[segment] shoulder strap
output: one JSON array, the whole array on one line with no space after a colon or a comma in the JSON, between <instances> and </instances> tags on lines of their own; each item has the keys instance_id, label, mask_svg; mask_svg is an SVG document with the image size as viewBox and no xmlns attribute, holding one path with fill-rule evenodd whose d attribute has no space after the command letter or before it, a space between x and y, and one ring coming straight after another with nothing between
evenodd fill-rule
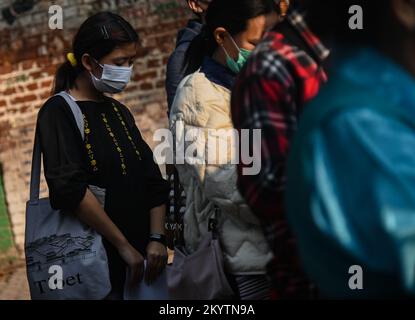
<instances>
[{"instance_id":1,"label":"shoulder strap","mask_svg":"<svg viewBox=\"0 0 415 320\"><path fill-rule=\"evenodd\" d=\"M37 202L39 199L40 179L41 169L41 150L40 143L38 135L38 129L36 125L36 127L33 152L32 157L31 177L30 184L30 202ZM82 112L77 104L67 92L63 91L58 94L54 95L64 98L71 110L76 121L79 130L83 140L84 138L84 123L83 116Z\"/></svg>"},{"instance_id":2,"label":"shoulder strap","mask_svg":"<svg viewBox=\"0 0 415 320\"><path fill-rule=\"evenodd\" d=\"M63 91L59 93L54 96L59 96L65 99L65 100L69 106L73 114L82 137L83 140L84 138L84 124L83 115L81 110L78 105L74 100L67 92Z\"/></svg>"},{"instance_id":3,"label":"shoulder strap","mask_svg":"<svg viewBox=\"0 0 415 320\"><path fill-rule=\"evenodd\" d=\"M41 168L41 151L40 144L38 136L38 129L36 125L36 127L33 152L32 157L31 175L30 186L30 202L37 202L39 199L40 180Z\"/></svg>"}]
</instances>

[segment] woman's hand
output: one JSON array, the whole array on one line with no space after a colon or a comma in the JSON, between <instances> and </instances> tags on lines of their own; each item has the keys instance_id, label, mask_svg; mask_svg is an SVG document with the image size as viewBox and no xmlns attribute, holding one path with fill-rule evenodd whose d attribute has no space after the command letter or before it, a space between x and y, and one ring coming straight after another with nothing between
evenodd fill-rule
<instances>
[{"instance_id":1,"label":"woman's hand","mask_svg":"<svg viewBox=\"0 0 415 320\"><path fill-rule=\"evenodd\" d=\"M164 269L167 263L167 259L168 257L167 252L167 248L162 244L158 242L153 241L148 244L147 249L147 264L145 272L145 282L149 285L155 281Z\"/></svg>"},{"instance_id":2,"label":"woman's hand","mask_svg":"<svg viewBox=\"0 0 415 320\"><path fill-rule=\"evenodd\" d=\"M118 251L121 257L126 263L129 269L129 281L131 286L135 286L142 281L144 272L144 258L131 244L127 243L119 247Z\"/></svg>"}]
</instances>

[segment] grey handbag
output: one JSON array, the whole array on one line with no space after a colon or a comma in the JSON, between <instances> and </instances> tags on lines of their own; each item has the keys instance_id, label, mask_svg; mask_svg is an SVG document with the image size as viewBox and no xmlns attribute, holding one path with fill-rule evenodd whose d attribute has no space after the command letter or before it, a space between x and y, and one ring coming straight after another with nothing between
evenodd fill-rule
<instances>
[{"instance_id":1,"label":"grey handbag","mask_svg":"<svg viewBox=\"0 0 415 320\"><path fill-rule=\"evenodd\" d=\"M183 247L175 247L173 264L167 266L167 282L170 298L177 300L208 300L227 299L233 296L234 293L227 280L224 269L223 255L218 237L217 228L218 208L215 208L215 217L209 220L209 232L206 237L202 240L197 251L189 255Z\"/></svg>"},{"instance_id":2,"label":"grey handbag","mask_svg":"<svg viewBox=\"0 0 415 320\"><path fill-rule=\"evenodd\" d=\"M26 214L25 248L28 280L32 300L52 300L75 299L90 300L103 299L109 294L111 287L109 275L107 255L100 235L82 222L72 213L56 211L51 206L48 198L39 199L39 192L41 168L41 150L37 132L36 132L34 145L30 186L30 199L27 203ZM64 98L71 108L82 136L84 137L82 112L74 101L65 91L57 95ZM105 190L94 186L88 186L103 205L105 196Z\"/></svg>"}]
</instances>

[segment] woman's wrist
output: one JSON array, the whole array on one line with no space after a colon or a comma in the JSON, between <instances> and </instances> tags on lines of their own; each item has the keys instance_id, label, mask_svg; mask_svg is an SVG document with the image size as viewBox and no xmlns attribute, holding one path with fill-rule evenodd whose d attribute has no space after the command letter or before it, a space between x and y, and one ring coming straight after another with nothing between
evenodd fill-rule
<instances>
[{"instance_id":1,"label":"woman's wrist","mask_svg":"<svg viewBox=\"0 0 415 320\"><path fill-rule=\"evenodd\" d=\"M153 208L150 211L151 218L150 221L150 234L159 234L164 236L165 234L165 217L166 211L165 213L166 208L165 205L161 205L161 206Z\"/></svg>"},{"instance_id":2,"label":"woman's wrist","mask_svg":"<svg viewBox=\"0 0 415 320\"><path fill-rule=\"evenodd\" d=\"M163 244L165 247L167 244L166 236L164 234L156 233L151 233L149 237L151 243L152 241L157 242Z\"/></svg>"}]
</instances>

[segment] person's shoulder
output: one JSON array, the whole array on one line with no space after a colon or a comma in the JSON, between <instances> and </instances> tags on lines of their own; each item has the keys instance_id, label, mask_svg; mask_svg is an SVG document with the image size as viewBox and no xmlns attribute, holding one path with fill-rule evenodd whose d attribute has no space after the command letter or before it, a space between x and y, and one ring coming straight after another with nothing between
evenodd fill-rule
<instances>
[{"instance_id":1,"label":"person's shoulder","mask_svg":"<svg viewBox=\"0 0 415 320\"><path fill-rule=\"evenodd\" d=\"M195 72L184 77L179 84L177 90L177 94L182 93L180 94L186 93L190 93L198 89L201 85L205 84L205 79L204 74L198 71Z\"/></svg>"},{"instance_id":2,"label":"person's shoulder","mask_svg":"<svg viewBox=\"0 0 415 320\"><path fill-rule=\"evenodd\" d=\"M43 105L39 110L38 114L38 118L41 119L45 117L56 116L63 114L66 107L66 103L64 99L62 97L54 95L47 99Z\"/></svg>"},{"instance_id":3,"label":"person's shoulder","mask_svg":"<svg viewBox=\"0 0 415 320\"><path fill-rule=\"evenodd\" d=\"M185 77L180 84L177 90L170 114L170 118L173 119L179 114L196 125L201 126L206 121L205 116L208 109L213 104L213 102L219 95L217 91L213 88L212 84L202 72L196 72Z\"/></svg>"},{"instance_id":4,"label":"person's shoulder","mask_svg":"<svg viewBox=\"0 0 415 320\"><path fill-rule=\"evenodd\" d=\"M184 78L179 86L178 91L182 98L192 99L200 103L207 99L211 100L218 95L219 90L222 95L225 89L220 89L223 87L215 85L203 72L197 71Z\"/></svg>"},{"instance_id":5,"label":"person's shoulder","mask_svg":"<svg viewBox=\"0 0 415 320\"><path fill-rule=\"evenodd\" d=\"M173 113L181 108L186 104L189 103L194 100L195 92L195 73L191 73L193 74L188 75L182 79L177 88L175 98L172 105L172 109Z\"/></svg>"}]
</instances>

